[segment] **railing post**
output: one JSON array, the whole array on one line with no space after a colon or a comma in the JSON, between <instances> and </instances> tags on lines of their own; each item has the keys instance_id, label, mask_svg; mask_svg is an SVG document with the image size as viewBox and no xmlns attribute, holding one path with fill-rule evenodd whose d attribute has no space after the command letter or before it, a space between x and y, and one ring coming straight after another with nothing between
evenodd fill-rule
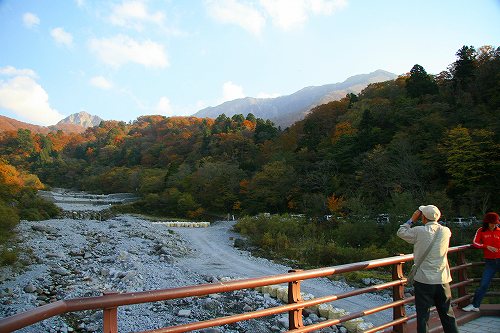
<instances>
[{"instance_id":1,"label":"railing post","mask_svg":"<svg viewBox=\"0 0 500 333\"><path fill-rule=\"evenodd\" d=\"M117 307L113 307L111 308L104 308L103 311L103 333L118 333L117 318ZM118 292L112 291L104 291L103 294L104 296L109 295L118 294Z\"/></svg>"},{"instance_id":2,"label":"railing post","mask_svg":"<svg viewBox=\"0 0 500 333\"><path fill-rule=\"evenodd\" d=\"M392 280L400 280L404 277L403 270L403 266L404 262L400 262L393 265L392 274ZM404 285L399 285L393 286L393 301L398 301L404 298ZM400 318L406 317L406 313L404 305L400 305L393 308L393 320L396 320ZM407 333L407 323L405 322L400 324L393 326L393 332L402 333ZM404 254L395 254L401 256Z\"/></svg>"},{"instance_id":3,"label":"railing post","mask_svg":"<svg viewBox=\"0 0 500 333\"><path fill-rule=\"evenodd\" d=\"M291 304L301 302L300 280L296 281L288 282L288 303ZM289 330L295 329L303 327L302 314L302 308L298 309L289 311ZM298 272L303 270L296 269L298 270L289 270L289 273Z\"/></svg>"},{"instance_id":4,"label":"railing post","mask_svg":"<svg viewBox=\"0 0 500 333\"><path fill-rule=\"evenodd\" d=\"M465 251L459 251L457 254L457 265L462 265L466 264ZM458 278L459 282L461 282L467 280L467 270L464 268L458 270ZM466 287L464 284L463 286L459 286L457 289L458 294L458 298L459 298L466 295L467 293ZM459 302L458 301L458 305L461 309L462 308L469 304L471 300L463 300Z\"/></svg>"}]
</instances>

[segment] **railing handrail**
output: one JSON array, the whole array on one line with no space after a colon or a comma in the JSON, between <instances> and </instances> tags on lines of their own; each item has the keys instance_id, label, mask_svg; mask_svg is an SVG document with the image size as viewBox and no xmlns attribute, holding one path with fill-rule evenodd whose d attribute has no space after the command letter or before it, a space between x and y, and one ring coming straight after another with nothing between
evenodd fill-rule
<instances>
[{"instance_id":1,"label":"railing handrail","mask_svg":"<svg viewBox=\"0 0 500 333\"><path fill-rule=\"evenodd\" d=\"M283 274L213 283L167 289L154 290L140 292L110 293L99 296L61 300L32 309L0 320L0 332L7 332L19 329L49 318L69 312L81 311L85 310L108 309L116 308L120 306L161 301L180 298L198 296L205 296L211 294L285 283L289 283L354 271L365 270L403 263L413 260L413 254L402 255L366 261L308 270L291 272ZM448 253L464 251L472 247L472 244L450 247ZM400 280L399 285L405 282Z\"/></svg>"}]
</instances>

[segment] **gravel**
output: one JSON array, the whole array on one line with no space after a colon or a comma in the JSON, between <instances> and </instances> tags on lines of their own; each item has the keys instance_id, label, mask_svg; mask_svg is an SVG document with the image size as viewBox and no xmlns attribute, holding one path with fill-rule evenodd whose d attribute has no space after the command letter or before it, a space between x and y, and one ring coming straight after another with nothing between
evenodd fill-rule
<instances>
[{"instance_id":1,"label":"gravel","mask_svg":"<svg viewBox=\"0 0 500 333\"><path fill-rule=\"evenodd\" d=\"M104 221L66 218L41 221L22 221L18 226L19 239L17 245L25 249L21 259L28 264L21 269L5 267L0 269L0 317L4 318L57 300L102 295L105 290L128 292L170 288L244 278L286 273L290 268L265 259L252 257L249 252L239 250L234 247L234 240L240 236L230 231L234 222L218 222L207 228L171 228L129 215L120 215ZM226 315L271 307L281 304L279 300L252 290L244 290L208 296L118 307L118 326L120 333L148 330ZM17 332L102 332L102 311L83 311L47 319ZM57 189L54 193L55 202L67 211L85 211L85 201L89 199L90 210L106 209L109 203L127 196L94 196L87 198L84 194ZM206 330L202 332L284 332L287 328L287 315L283 314ZM322 278L303 282L302 290L317 297L353 290L347 284ZM388 295L367 294L353 298L334 302L334 306L352 312L361 311L390 301ZM386 311L365 318L376 324L388 321L391 313ZM345 327L335 326L323 332L345 331ZM310 316L309 321L316 322L323 319ZM50 196L50 192L45 192L44 196Z\"/></svg>"}]
</instances>

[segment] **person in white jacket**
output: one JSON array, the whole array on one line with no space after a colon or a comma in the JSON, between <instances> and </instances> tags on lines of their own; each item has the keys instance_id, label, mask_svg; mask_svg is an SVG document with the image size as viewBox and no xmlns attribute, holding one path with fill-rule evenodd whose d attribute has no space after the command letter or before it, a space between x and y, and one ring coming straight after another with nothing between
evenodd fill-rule
<instances>
[{"instance_id":1,"label":"person in white jacket","mask_svg":"<svg viewBox=\"0 0 500 333\"><path fill-rule=\"evenodd\" d=\"M438 208L433 205L425 205L419 207L405 224L401 225L397 233L398 236L407 242L414 245L414 262L421 264L414 277L414 282L415 302L417 317L417 333L426 333L429 331L428 324L430 313L430 308L435 305L438 313L445 333L459 333L451 303L451 291L449 283L452 281L447 255L451 233L450 229L437 223L441 215ZM427 249L432 242L435 235L437 238L424 259L423 257ZM423 226L411 226L421 218Z\"/></svg>"}]
</instances>

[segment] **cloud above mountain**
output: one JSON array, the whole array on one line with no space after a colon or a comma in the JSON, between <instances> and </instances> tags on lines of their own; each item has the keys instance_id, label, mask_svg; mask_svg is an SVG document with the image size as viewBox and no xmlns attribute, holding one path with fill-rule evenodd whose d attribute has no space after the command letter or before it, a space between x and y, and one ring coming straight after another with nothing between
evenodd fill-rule
<instances>
[{"instance_id":1,"label":"cloud above mountain","mask_svg":"<svg viewBox=\"0 0 500 333\"><path fill-rule=\"evenodd\" d=\"M7 109L14 113L22 119L29 122L46 125L50 125L56 123L65 117L55 109L50 106L48 94L42 86L36 81L37 77L35 72L29 69L17 69L11 66L0 68L0 109Z\"/></svg>"}]
</instances>

